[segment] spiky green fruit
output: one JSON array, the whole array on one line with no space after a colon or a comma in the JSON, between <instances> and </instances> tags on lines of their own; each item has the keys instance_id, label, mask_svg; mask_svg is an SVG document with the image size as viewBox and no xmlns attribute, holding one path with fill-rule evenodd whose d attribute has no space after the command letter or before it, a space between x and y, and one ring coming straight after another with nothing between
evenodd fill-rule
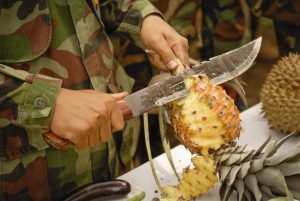
<instances>
[{"instance_id":1,"label":"spiky green fruit","mask_svg":"<svg viewBox=\"0 0 300 201\"><path fill-rule=\"evenodd\" d=\"M260 100L263 106L262 108L265 117L268 121L271 126L272 127L284 133L296 132L300 132L300 122L299 124L300 116L300 55L298 54L292 53L287 56L282 58L273 66L271 70L268 74L260 92Z\"/></svg>"}]
</instances>

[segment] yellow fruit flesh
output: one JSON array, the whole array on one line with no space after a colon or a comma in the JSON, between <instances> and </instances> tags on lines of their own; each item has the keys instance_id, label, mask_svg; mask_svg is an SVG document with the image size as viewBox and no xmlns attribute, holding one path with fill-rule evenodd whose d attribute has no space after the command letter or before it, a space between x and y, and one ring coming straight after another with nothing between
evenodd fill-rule
<instances>
[{"instance_id":1,"label":"yellow fruit flesh","mask_svg":"<svg viewBox=\"0 0 300 201\"><path fill-rule=\"evenodd\" d=\"M163 191L166 197L171 198L175 198L185 200L189 200L196 197L200 196L202 194L207 193L208 190L214 186L217 181L216 174L216 167L215 162L212 157L195 156L191 159L194 166L194 169L185 168L183 174L182 178L180 181L178 186L167 186L163 187Z\"/></svg>"},{"instance_id":2,"label":"yellow fruit flesh","mask_svg":"<svg viewBox=\"0 0 300 201\"><path fill-rule=\"evenodd\" d=\"M218 86L214 86L206 76L193 76L185 79L186 88L190 91L190 95L181 99L174 101L169 104L169 111L171 123L175 131L175 134L179 141L192 152L200 155L192 158L193 168L185 168L183 174L178 186L165 186L163 189L165 196L169 198L175 198L178 200L189 200L208 192L209 189L212 188L217 181L216 172L216 165L212 154L219 149L223 145L230 144L239 136L241 128L239 114L239 112L232 99L226 94L225 90Z\"/></svg>"},{"instance_id":3,"label":"yellow fruit flesh","mask_svg":"<svg viewBox=\"0 0 300 201\"><path fill-rule=\"evenodd\" d=\"M210 151L214 151L220 148L224 144L231 142L240 134L240 125L239 112L232 100L221 87L215 86L207 79L209 78L202 76L204 77L190 77L185 80L186 86L189 89L190 95L186 97L171 103L170 113L172 126L174 127L176 135L180 142L184 145L191 151L204 155L208 155Z\"/></svg>"}]
</instances>

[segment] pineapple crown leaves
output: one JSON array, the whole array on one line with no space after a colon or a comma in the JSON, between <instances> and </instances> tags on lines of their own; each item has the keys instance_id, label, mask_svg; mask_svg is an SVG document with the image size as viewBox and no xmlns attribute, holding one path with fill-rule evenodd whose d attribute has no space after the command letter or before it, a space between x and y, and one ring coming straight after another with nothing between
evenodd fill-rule
<instances>
[{"instance_id":1,"label":"pineapple crown leaves","mask_svg":"<svg viewBox=\"0 0 300 201\"><path fill-rule=\"evenodd\" d=\"M294 136L294 132L278 141L274 140L269 137L257 150L246 150L246 146L238 146L222 149L215 153L215 158L218 164L217 166L219 175L219 179L222 184L219 192L221 199L227 201L233 192L236 191L238 200L266 200L279 201L283 200L292 201L293 198L300 199L300 186L298 183L300 180L300 142L294 146L289 146L287 149L279 151L281 147L285 144L287 140Z\"/></svg>"}]
</instances>

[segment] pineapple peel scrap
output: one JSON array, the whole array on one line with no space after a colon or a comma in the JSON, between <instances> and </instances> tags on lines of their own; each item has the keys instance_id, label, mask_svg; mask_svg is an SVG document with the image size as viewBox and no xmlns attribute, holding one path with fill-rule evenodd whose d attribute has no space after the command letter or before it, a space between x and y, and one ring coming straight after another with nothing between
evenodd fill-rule
<instances>
[{"instance_id":1,"label":"pineapple peel scrap","mask_svg":"<svg viewBox=\"0 0 300 201\"><path fill-rule=\"evenodd\" d=\"M216 172L216 165L214 159L209 157L199 156L192 157L193 168L188 167L184 169L184 171L178 185L176 186L171 185L162 187L163 193L165 197L172 198L179 200L190 200L208 192L208 190L214 186L217 181Z\"/></svg>"}]
</instances>

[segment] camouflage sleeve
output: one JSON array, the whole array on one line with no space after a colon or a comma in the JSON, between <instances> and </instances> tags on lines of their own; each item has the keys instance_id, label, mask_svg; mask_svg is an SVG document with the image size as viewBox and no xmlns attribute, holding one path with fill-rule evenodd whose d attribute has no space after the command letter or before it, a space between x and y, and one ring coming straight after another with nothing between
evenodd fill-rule
<instances>
[{"instance_id":1,"label":"camouflage sleeve","mask_svg":"<svg viewBox=\"0 0 300 201\"><path fill-rule=\"evenodd\" d=\"M22 70L17 70L0 64L0 127L4 127L9 124L13 124L27 128L40 128L48 130L53 114L57 95L61 85L61 80L38 74L34 75Z\"/></svg>"},{"instance_id":2,"label":"camouflage sleeve","mask_svg":"<svg viewBox=\"0 0 300 201\"><path fill-rule=\"evenodd\" d=\"M274 19L291 25L300 26L300 1L296 0L283 0L285 1L279 0L247 0L248 4L250 7L254 15L258 16L262 16L269 17Z\"/></svg>"},{"instance_id":3,"label":"camouflage sleeve","mask_svg":"<svg viewBox=\"0 0 300 201\"><path fill-rule=\"evenodd\" d=\"M159 10L154 6L147 0L138 0L140 1L132 0L105 0L101 2L99 7L101 15L101 19L105 26L106 31L110 34L110 33L115 32L120 33L128 38L133 40L140 45L140 30L142 22L145 17L150 14L155 14L159 15L163 17Z\"/></svg>"}]
</instances>

